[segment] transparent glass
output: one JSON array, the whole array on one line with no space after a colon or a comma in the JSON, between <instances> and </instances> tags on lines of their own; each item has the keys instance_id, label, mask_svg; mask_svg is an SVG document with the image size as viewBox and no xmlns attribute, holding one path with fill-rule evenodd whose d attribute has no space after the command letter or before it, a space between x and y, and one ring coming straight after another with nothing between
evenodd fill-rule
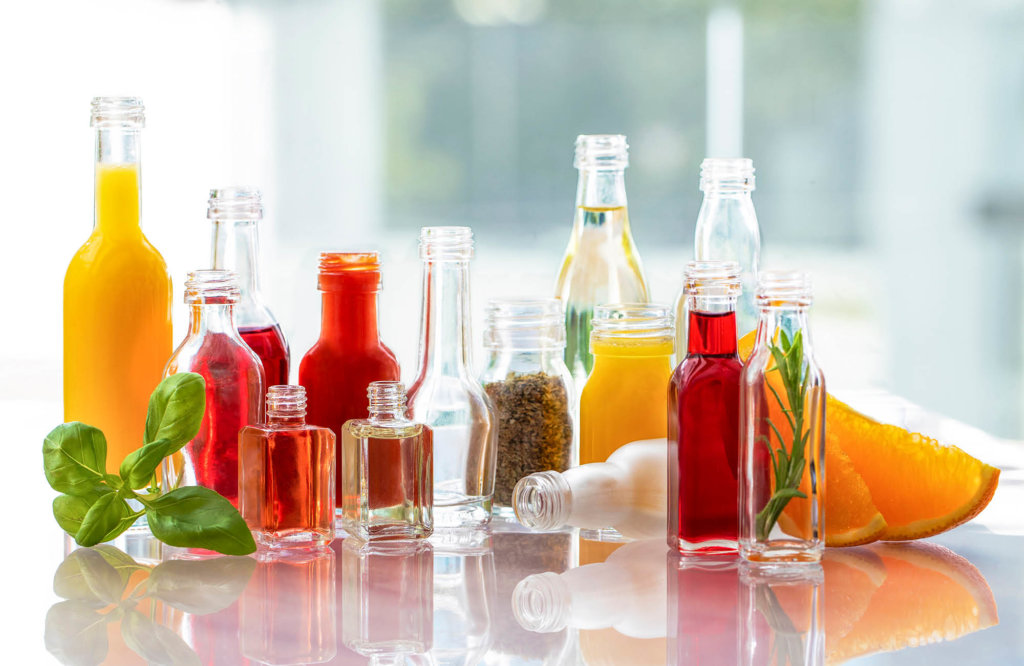
<instances>
[{"instance_id":1,"label":"transparent glass","mask_svg":"<svg viewBox=\"0 0 1024 666\"><path fill-rule=\"evenodd\" d=\"M747 666L757 666L763 664L791 664L795 666L821 666L825 663L824 596L824 572L819 564L794 570L768 573L758 568L742 567L740 573L741 658L738 663Z\"/></svg>"},{"instance_id":2,"label":"transparent glass","mask_svg":"<svg viewBox=\"0 0 1024 666\"><path fill-rule=\"evenodd\" d=\"M258 554L256 570L241 599L239 613L241 628L237 639L246 658L267 664L315 664L329 662L337 655L336 554L328 547L300 551L282 551ZM222 643L234 643L232 635L222 633L218 637ZM202 663L240 663L216 660Z\"/></svg>"},{"instance_id":3,"label":"transparent glass","mask_svg":"<svg viewBox=\"0 0 1024 666\"><path fill-rule=\"evenodd\" d=\"M594 367L582 391L580 409L580 463L604 462L617 449L628 442L665 437L667 428L667 387L672 371L673 332L672 317L667 306L653 304L618 304L595 307L591 345L595 358Z\"/></svg>"},{"instance_id":4,"label":"transparent glass","mask_svg":"<svg viewBox=\"0 0 1024 666\"><path fill-rule=\"evenodd\" d=\"M739 664L742 647L740 643L740 600L739 561L735 555L713 554L698 558L683 558L673 550L667 560L668 578L668 665L673 666L688 666L692 664ZM781 666L787 662L780 660L761 662Z\"/></svg>"},{"instance_id":5,"label":"transparent glass","mask_svg":"<svg viewBox=\"0 0 1024 666\"><path fill-rule=\"evenodd\" d=\"M414 420L432 428L434 444L434 518L436 527L471 527L490 522L496 459L497 430L493 408L482 387L471 371L471 347L469 263L473 250L472 231L467 227L424 227L420 234L420 256L423 261L423 294L420 333L420 361L417 376L408 392L409 411Z\"/></svg>"},{"instance_id":6,"label":"transparent glass","mask_svg":"<svg viewBox=\"0 0 1024 666\"><path fill-rule=\"evenodd\" d=\"M434 615L434 557L432 548L427 541L362 543L354 540L346 540L342 547L342 629L344 645L359 654L370 657L373 663L405 663L404 657L424 654L432 648Z\"/></svg>"},{"instance_id":7,"label":"transparent glass","mask_svg":"<svg viewBox=\"0 0 1024 666\"><path fill-rule=\"evenodd\" d=\"M372 382L368 388L370 418L349 421L343 426L342 447L342 463L345 469L342 478L341 523L348 534L364 541L387 539L418 539L430 536L433 530L432 494L433 454L432 432L430 428L406 418L406 398L404 386L399 382Z\"/></svg>"},{"instance_id":8,"label":"transparent glass","mask_svg":"<svg viewBox=\"0 0 1024 666\"><path fill-rule=\"evenodd\" d=\"M181 372L193 372L202 375L206 384L206 407L198 434L178 453L163 462L163 471L171 486L186 485L201 485L215 490L237 506L238 500L238 435L240 430L250 424L263 422L263 399L266 387L262 362L241 338L235 325L233 310L239 296L237 277L232 271L201 270L189 273L185 288L185 301L190 307L189 332L168 361L164 373L165 377Z\"/></svg>"},{"instance_id":9,"label":"transparent glass","mask_svg":"<svg viewBox=\"0 0 1024 666\"><path fill-rule=\"evenodd\" d=\"M606 462L591 463L574 467L563 472L547 471L532 474L522 479L516 484L513 495L513 505L517 519L525 526L540 530L555 530L567 525L587 529L613 530L627 538L652 538L663 534L665 527L667 442L664 438L627 443L613 452Z\"/></svg>"},{"instance_id":10,"label":"transparent glass","mask_svg":"<svg viewBox=\"0 0 1024 666\"><path fill-rule=\"evenodd\" d=\"M744 559L770 566L820 561L824 548L824 503L823 499L826 391L824 377L814 357L807 315L811 300L810 278L806 273L762 273L756 297L761 314L755 344L741 377L740 412L741 416L740 547Z\"/></svg>"},{"instance_id":11,"label":"transparent glass","mask_svg":"<svg viewBox=\"0 0 1024 666\"><path fill-rule=\"evenodd\" d=\"M740 267L735 261L693 261L687 266L684 289L688 303L689 330L685 356L673 373L668 390L668 516L668 544L686 554L705 554L716 551L736 551L738 546L739 388L742 365L737 353L735 301L740 294Z\"/></svg>"},{"instance_id":12,"label":"transparent glass","mask_svg":"<svg viewBox=\"0 0 1024 666\"><path fill-rule=\"evenodd\" d=\"M578 388L582 387L594 364L591 348L591 322L596 306L610 303L645 302L649 300L649 290L630 229L624 180L625 169L628 165L628 146L623 135L579 135L576 140L574 164L579 171L575 215L572 231L556 284L555 295L564 303L567 337L565 360Z\"/></svg>"},{"instance_id":13,"label":"transparent glass","mask_svg":"<svg viewBox=\"0 0 1024 666\"><path fill-rule=\"evenodd\" d=\"M367 389L372 381L398 381L400 377L399 364L394 354L380 339L378 325L378 298L381 288L380 258L378 252L324 252L319 255L318 287L322 295L321 335L303 357L299 369L299 382L308 392L308 417L311 422L333 430L341 443L343 426L348 420L368 418ZM339 446L336 468L338 494L336 515L341 514L343 463Z\"/></svg>"},{"instance_id":14,"label":"transparent glass","mask_svg":"<svg viewBox=\"0 0 1024 666\"><path fill-rule=\"evenodd\" d=\"M434 591L433 646L429 654L433 663L439 666L467 666L483 662L495 639L496 579L492 538L483 530L476 530L483 538L464 543L450 537L455 532L436 534L431 541L434 548Z\"/></svg>"},{"instance_id":15,"label":"transparent glass","mask_svg":"<svg viewBox=\"0 0 1024 666\"><path fill-rule=\"evenodd\" d=\"M231 270L238 274L240 295L235 308L235 318L241 337L260 358L263 363L268 386L288 385L290 356L288 345L278 322L265 303L260 287L259 252L259 224L263 217L262 199L259 189L243 187L230 187L210 191L207 217L212 223L211 260L213 269Z\"/></svg>"},{"instance_id":16,"label":"transparent glass","mask_svg":"<svg viewBox=\"0 0 1024 666\"><path fill-rule=\"evenodd\" d=\"M239 510L260 546L270 548L327 546L334 539L335 475L334 469L336 437L329 429L305 424L306 395L303 386L271 386L267 395L267 424L246 426L238 435L239 457Z\"/></svg>"},{"instance_id":17,"label":"transparent glass","mask_svg":"<svg viewBox=\"0 0 1024 666\"><path fill-rule=\"evenodd\" d=\"M547 470L564 471L572 465L574 433L573 411L574 393L571 376L564 362L565 332L563 306L558 299L536 300L491 300L487 307L484 346L487 351L487 364L481 376L481 382L494 408L497 426L497 458L495 478L494 505L505 508L511 507L513 488L520 479L532 473Z\"/></svg>"},{"instance_id":18,"label":"transparent glass","mask_svg":"<svg viewBox=\"0 0 1024 666\"><path fill-rule=\"evenodd\" d=\"M161 379L163 369L173 348L171 305L172 287L165 260L145 236L140 225L141 131L144 124L144 109L140 98L93 98L91 124L95 128L94 225L91 234L69 262L63 285L63 379L64 421L82 421L102 430L107 442L107 469L115 473L124 457L142 445L149 396Z\"/></svg>"},{"instance_id":19,"label":"transparent glass","mask_svg":"<svg viewBox=\"0 0 1024 666\"><path fill-rule=\"evenodd\" d=\"M760 235L759 226L751 195L755 187L753 160L745 158L706 158L701 165L700 188L704 195L695 230L695 260L700 261L735 261L740 265L742 291L736 308L738 332L741 337L757 326L757 312L754 302L760 256ZM687 338L684 294L680 292L676 302L677 338L677 353L682 357Z\"/></svg>"}]
</instances>

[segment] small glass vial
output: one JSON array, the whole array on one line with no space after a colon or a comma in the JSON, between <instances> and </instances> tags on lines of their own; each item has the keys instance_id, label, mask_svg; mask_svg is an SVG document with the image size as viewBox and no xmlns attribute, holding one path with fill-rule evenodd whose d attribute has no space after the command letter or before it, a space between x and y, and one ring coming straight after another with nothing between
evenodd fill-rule
<instances>
[{"instance_id":1,"label":"small glass vial","mask_svg":"<svg viewBox=\"0 0 1024 666\"><path fill-rule=\"evenodd\" d=\"M826 391L824 377L813 355L807 316L812 297L809 275L797 272L773 272L761 274L756 297L760 315L755 344L741 376L740 413L740 473L740 553L748 562L779 566L820 561L824 548L824 484Z\"/></svg>"},{"instance_id":2,"label":"small glass vial","mask_svg":"<svg viewBox=\"0 0 1024 666\"><path fill-rule=\"evenodd\" d=\"M824 615L824 571L819 564L771 572L758 567L740 566L740 633L738 643L742 657L735 662L744 666L758 666L763 664L784 663L805 666L822 666L826 663Z\"/></svg>"},{"instance_id":3,"label":"small glass vial","mask_svg":"<svg viewBox=\"0 0 1024 666\"><path fill-rule=\"evenodd\" d=\"M497 457L494 504L505 511L512 505L513 488L519 480L530 474L547 470L564 471L572 465L574 424L572 378L564 362L565 332L563 306L558 299L535 300L491 300L487 306L484 345L488 354L487 366L480 379L495 411L497 430Z\"/></svg>"},{"instance_id":4,"label":"small glass vial","mask_svg":"<svg viewBox=\"0 0 1024 666\"><path fill-rule=\"evenodd\" d=\"M246 425L263 422L263 401L266 384L262 361L241 338L234 321L234 308L240 296L236 273L222 270L199 270L189 273L185 286L185 301L190 307L189 332L168 361L164 371L165 377L181 372L194 372L202 375L206 383L206 407L198 434L177 454L163 461L163 472L171 487L182 485L200 485L214 490L238 506L238 433Z\"/></svg>"},{"instance_id":5,"label":"small glass vial","mask_svg":"<svg viewBox=\"0 0 1024 666\"><path fill-rule=\"evenodd\" d=\"M267 396L267 418L265 424L246 426L238 434L240 512L252 531L258 544L266 548L310 547L328 545L334 537L335 475L334 471L336 438L330 429L306 424L306 391L300 385L271 386Z\"/></svg>"},{"instance_id":6,"label":"small glass vial","mask_svg":"<svg viewBox=\"0 0 1024 666\"><path fill-rule=\"evenodd\" d=\"M402 382L380 381L370 383L368 390L370 419L349 420L343 427L342 442L342 525L348 534L364 541L391 539L419 539L429 537L433 530L433 459L432 432L430 428L406 418L406 394Z\"/></svg>"}]
</instances>

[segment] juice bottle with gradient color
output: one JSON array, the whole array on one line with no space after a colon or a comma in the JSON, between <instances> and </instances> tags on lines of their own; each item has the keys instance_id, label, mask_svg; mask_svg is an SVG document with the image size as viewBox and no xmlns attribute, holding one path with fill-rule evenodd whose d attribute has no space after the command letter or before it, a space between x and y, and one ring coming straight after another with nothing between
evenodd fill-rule
<instances>
[{"instance_id":1,"label":"juice bottle with gradient color","mask_svg":"<svg viewBox=\"0 0 1024 666\"><path fill-rule=\"evenodd\" d=\"M63 329L64 343L64 421L82 421L102 430L107 440L107 469L115 471L123 458L142 444L149 397L161 379L163 368L172 350L171 282L164 259L143 235L140 225L140 131L144 124L143 105L137 98L95 98L92 102L92 125L96 130L95 195L95 222L92 234L71 260L64 281Z\"/></svg>"},{"instance_id":2,"label":"juice bottle with gradient color","mask_svg":"<svg viewBox=\"0 0 1024 666\"><path fill-rule=\"evenodd\" d=\"M377 301L381 286L380 262L378 252L342 253L325 252L320 254L318 284L322 297L322 320L320 337L301 360L299 371L299 382L307 391L307 418L309 422L334 430L338 443L335 466L337 495L336 508L341 511L343 474L341 447L343 426L348 420L368 418L367 390L370 383L376 381L398 381L400 374L399 364L393 352L381 341L378 331ZM388 493L397 493L397 488L382 486L374 489L376 504L391 505Z\"/></svg>"},{"instance_id":3,"label":"juice bottle with gradient color","mask_svg":"<svg viewBox=\"0 0 1024 666\"><path fill-rule=\"evenodd\" d=\"M574 164L579 171L575 216L572 233L558 278L555 296L563 301L565 307L567 335L565 362L573 376L577 389L582 386L593 366L593 351L590 345L591 322L595 306L608 303L645 302L649 300L649 292L630 229L624 181L624 173L628 163L628 146L623 135L581 135L577 137Z\"/></svg>"},{"instance_id":4,"label":"juice bottle with gradient color","mask_svg":"<svg viewBox=\"0 0 1024 666\"><path fill-rule=\"evenodd\" d=\"M654 304L620 304L595 307L591 345L595 360L593 369L582 391L580 409L580 464L605 461L618 448L630 442L665 437L667 426L667 387L672 371L670 360L673 350L673 333L672 318L668 307Z\"/></svg>"}]
</instances>

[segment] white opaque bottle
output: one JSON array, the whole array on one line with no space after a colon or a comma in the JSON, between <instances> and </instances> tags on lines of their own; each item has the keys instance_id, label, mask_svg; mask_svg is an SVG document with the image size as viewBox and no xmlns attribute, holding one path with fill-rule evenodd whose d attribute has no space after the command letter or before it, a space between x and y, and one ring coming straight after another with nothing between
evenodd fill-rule
<instances>
[{"instance_id":1,"label":"white opaque bottle","mask_svg":"<svg viewBox=\"0 0 1024 666\"><path fill-rule=\"evenodd\" d=\"M605 462L591 463L572 468L564 472L547 471L529 475L518 482L513 493L513 505L519 522L528 527L540 530L553 530L567 525L587 529L615 529L621 536L637 539L650 538L663 535L666 523L667 489L667 439L661 438L628 443L616 450Z\"/></svg>"}]
</instances>

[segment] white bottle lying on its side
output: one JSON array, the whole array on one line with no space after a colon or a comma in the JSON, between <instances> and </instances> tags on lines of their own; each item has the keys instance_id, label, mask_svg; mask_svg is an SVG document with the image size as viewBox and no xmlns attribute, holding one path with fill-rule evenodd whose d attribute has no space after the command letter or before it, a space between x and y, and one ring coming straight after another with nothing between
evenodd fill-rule
<instances>
[{"instance_id":1,"label":"white bottle lying on its side","mask_svg":"<svg viewBox=\"0 0 1024 666\"><path fill-rule=\"evenodd\" d=\"M613 529L624 537L635 539L663 537L666 529L667 485L667 439L661 438L632 442L620 447L604 462L581 465L563 472L547 471L532 474L518 481L513 492L513 506L518 520L522 525L539 530L552 530L567 526L589 529Z\"/></svg>"}]
</instances>

